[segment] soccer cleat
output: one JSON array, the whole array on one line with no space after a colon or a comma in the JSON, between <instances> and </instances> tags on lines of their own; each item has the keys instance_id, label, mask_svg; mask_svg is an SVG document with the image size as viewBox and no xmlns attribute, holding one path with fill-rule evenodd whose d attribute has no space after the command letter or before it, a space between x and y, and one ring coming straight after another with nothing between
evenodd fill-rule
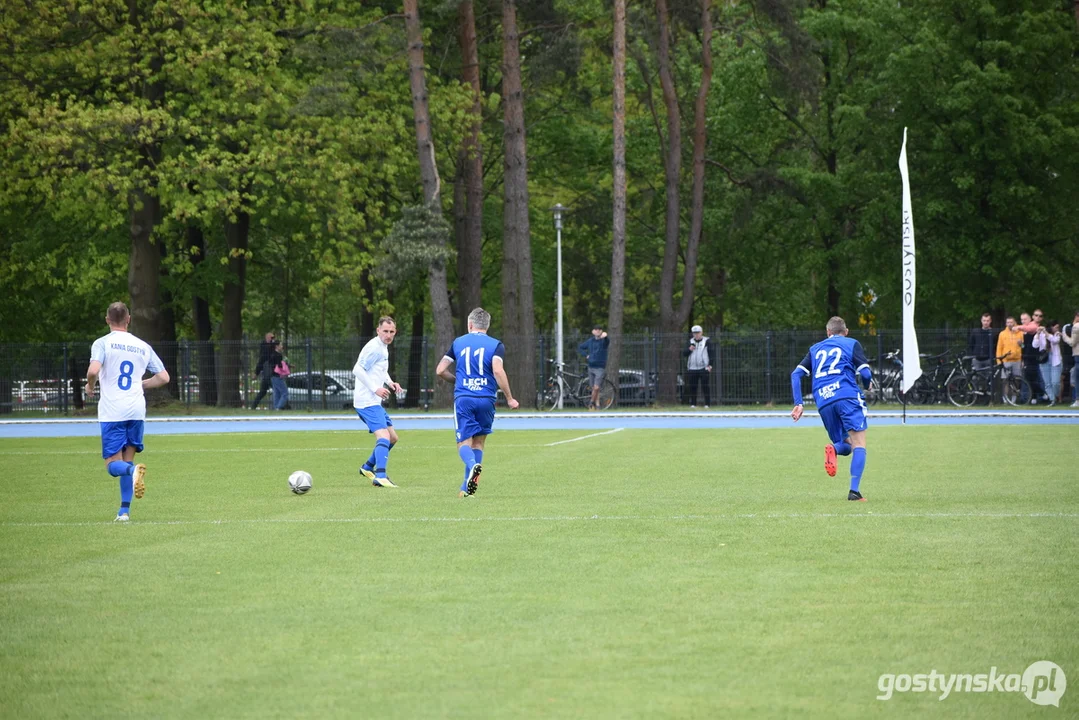
<instances>
[{"instance_id":1,"label":"soccer cleat","mask_svg":"<svg viewBox=\"0 0 1079 720\"><path fill-rule=\"evenodd\" d=\"M144 496L145 490L145 482L144 480L147 468L145 464L135 464L133 474L134 482L134 497L140 499Z\"/></svg>"},{"instance_id":2,"label":"soccer cleat","mask_svg":"<svg viewBox=\"0 0 1079 720\"><path fill-rule=\"evenodd\" d=\"M468 478L465 491L467 495L473 495L477 490L479 477L482 471L481 463L477 463L473 465Z\"/></svg>"},{"instance_id":3,"label":"soccer cleat","mask_svg":"<svg viewBox=\"0 0 1079 720\"><path fill-rule=\"evenodd\" d=\"M397 486L387 477L374 477L372 480L372 485L378 487L397 488Z\"/></svg>"},{"instance_id":4,"label":"soccer cleat","mask_svg":"<svg viewBox=\"0 0 1079 720\"><path fill-rule=\"evenodd\" d=\"M362 466L359 470L360 474L369 480L375 481L376 477L374 472L372 469L368 469L366 466Z\"/></svg>"},{"instance_id":5,"label":"soccer cleat","mask_svg":"<svg viewBox=\"0 0 1079 720\"><path fill-rule=\"evenodd\" d=\"M850 490L848 496L848 501L856 501L863 502L867 501L859 492L854 490Z\"/></svg>"},{"instance_id":6,"label":"soccer cleat","mask_svg":"<svg viewBox=\"0 0 1079 720\"><path fill-rule=\"evenodd\" d=\"M835 447L831 444L827 444L824 449L825 455L824 464L824 468L826 472L830 477L834 477L837 473L836 454Z\"/></svg>"},{"instance_id":7,"label":"soccer cleat","mask_svg":"<svg viewBox=\"0 0 1079 720\"><path fill-rule=\"evenodd\" d=\"M115 517L114 522L128 522L130 518L128 514L124 513L125 514L119 514Z\"/></svg>"}]
</instances>

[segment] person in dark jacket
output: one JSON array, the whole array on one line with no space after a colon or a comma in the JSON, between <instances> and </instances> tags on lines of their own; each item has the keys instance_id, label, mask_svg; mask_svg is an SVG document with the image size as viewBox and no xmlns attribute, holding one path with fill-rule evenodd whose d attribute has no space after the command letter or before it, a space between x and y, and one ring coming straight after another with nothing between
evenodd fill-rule
<instances>
[{"instance_id":1,"label":"person in dark jacket","mask_svg":"<svg viewBox=\"0 0 1079 720\"><path fill-rule=\"evenodd\" d=\"M255 368L255 375L260 381L260 389L250 408L255 410L265 395L271 391L274 365L270 360L275 348L275 334L267 331L264 341L260 344L259 359Z\"/></svg>"},{"instance_id":2,"label":"person in dark jacket","mask_svg":"<svg viewBox=\"0 0 1079 720\"><path fill-rule=\"evenodd\" d=\"M712 370L713 360L716 356L714 340L703 335L703 328L699 325L694 325L691 329L692 336L688 348L681 353L687 357L687 386L690 408L696 407L697 391L698 382L702 386L704 407L708 409L710 402L710 374Z\"/></svg>"},{"instance_id":3,"label":"person in dark jacket","mask_svg":"<svg viewBox=\"0 0 1079 720\"><path fill-rule=\"evenodd\" d=\"M992 321L990 313L985 312L981 317L981 327L971 331L968 342L967 355L974 357L972 364L974 370L988 369L992 367L994 360L994 351L996 344L996 333L991 327Z\"/></svg>"},{"instance_id":4,"label":"person in dark jacket","mask_svg":"<svg viewBox=\"0 0 1079 720\"><path fill-rule=\"evenodd\" d=\"M588 375L591 394L589 410L599 410L599 399L600 389L605 376L608 351L610 340L600 324L596 324L592 331L592 337L580 344L578 349L579 353L587 357Z\"/></svg>"}]
</instances>

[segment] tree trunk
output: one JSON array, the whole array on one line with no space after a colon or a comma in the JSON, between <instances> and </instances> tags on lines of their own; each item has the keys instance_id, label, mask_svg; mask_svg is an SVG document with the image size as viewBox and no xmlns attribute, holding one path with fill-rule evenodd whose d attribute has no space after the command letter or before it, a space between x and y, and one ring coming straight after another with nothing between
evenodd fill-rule
<instances>
[{"instance_id":1,"label":"tree trunk","mask_svg":"<svg viewBox=\"0 0 1079 720\"><path fill-rule=\"evenodd\" d=\"M458 329L462 334L466 331L468 313L481 304L482 258L483 174L480 134L482 127L482 114L480 78L474 9L472 0L464 0L459 7L459 37L462 59L462 81L471 87L473 95L471 135L465 137L458 155L458 175L455 190L455 211L457 247L458 309Z\"/></svg>"},{"instance_id":2,"label":"tree trunk","mask_svg":"<svg viewBox=\"0 0 1079 720\"><path fill-rule=\"evenodd\" d=\"M416 300L416 309L412 316L410 346L407 369L405 406L411 408L419 407L423 388L423 340L425 321L423 306L423 298L419 296Z\"/></svg>"},{"instance_id":3,"label":"tree trunk","mask_svg":"<svg viewBox=\"0 0 1079 720\"><path fill-rule=\"evenodd\" d=\"M375 302L374 289L370 267L364 267L360 273L360 284L364 299L361 305L358 329L361 338L372 338L375 334L375 317L372 308Z\"/></svg>"},{"instance_id":4,"label":"tree trunk","mask_svg":"<svg viewBox=\"0 0 1079 720\"><path fill-rule=\"evenodd\" d=\"M674 295L680 250L680 207L679 184L681 172L681 138L680 113L670 62L670 18L666 0L655 0L659 22L658 65L663 97L667 113L668 142L664 159L666 194L665 246L660 282L660 320L662 331L678 335L664 343L660 353L658 388L658 398L661 403L672 404L677 400L677 374L681 365L682 333L685 329L693 303L698 249L703 226L704 158L706 140L706 104L712 73L711 37L712 39L711 0L701 0L702 76L695 103L691 226L686 248L681 300L675 308Z\"/></svg>"},{"instance_id":5,"label":"tree trunk","mask_svg":"<svg viewBox=\"0 0 1079 720\"><path fill-rule=\"evenodd\" d=\"M667 142L664 158L666 207L665 240L660 280L660 332L681 332L682 328L675 323L673 295L680 243L680 204L681 136L680 113L670 64L670 18L666 0L656 0L659 31L657 55L662 94L667 113ZM677 396L676 378L680 363L681 345L669 339L664 342L660 353L657 398L661 404L674 404Z\"/></svg>"},{"instance_id":6,"label":"tree trunk","mask_svg":"<svg viewBox=\"0 0 1079 720\"><path fill-rule=\"evenodd\" d=\"M607 376L619 387L619 371L623 344L623 329L626 246L626 196L627 188L625 150L625 76L626 50L626 17L625 0L614 0L613 61L613 176L612 200L613 208L612 233L612 256L608 332L610 343L608 353Z\"/></svg>"},{"instance_id":7,"label":"tree trunk","mask_svg":"<svg viewBox=\"0 0 1079 720\"><path fill-rule=\"evenodd\" d=\"M425 203L435 212L441 213L440 185L430 124L425 77L423 36L416 0L403 0L408 48L410 84L417 141L418 156ZM449 300L446 266L442 261L432 264L429 270L428 280L435 330L436 346L449 347L454 338L452 313ZM436 383L435 402L438 407L446 407L452 402L452 388L446 383Z\"/></svg>"},{"instance_id":8,"label":"tree trunk","mask_svg":"<svg viewBox=\"0 0 1079 720\"><path fill-rule=\"evenodd\" d=\"M223 292L223 307L219 338L221 345L218 355L219 362L217 370L218 386L218 405L222 407L240 407L245 403L241 393L240 375L246 365L241 351L242 331L242 311L244 303L246 270L250 219L248 213L239 211L235 221L226 220L225 235L229 251L228 271Z\"/></svg>"},{"instance_id":9,"label":"tree trunk","mask_svg":"<svg viewBox=\"0 0 1079 720\"><path fill-rule=\"evenodd\" d=\"M156 169L162 157L162 150L158 142L151 140L139 144L136 148L138 159L134 186L128 196L129 218L129 233L131 244L128 280L131 316L130 331L153 345L162 338L159 317L161 304L159 278L162 256L154 237L154 231L160 219L160 201L156 194ZM142 85L139 96L153 108L160 107L164 98L164 85L160 82L149 82ZM142 25L142 11L137 0L127 0L128 23L134 30L136 37L141 39ZM159 55L151 59L152 76L157 77L164 61ZM136 46L132 48L133 60L138 60L149 48L140 47L136 40Z\"/></svg>"},{"instance_id":10,"label":"tree trunk","mask_svg":"<svg viewBox=\"0 0 1079 720\"><path fill-rule=\"evenodd\" d=\"M511 385L517 398L531 407L536 401L535 343L536 339L533 294L534 281L532 273L527 166L527 153L519 41L515 0L503 0L503 62L505 203L504 208L504 242L507 256L512 255L512 259L504 263L503 298L507 299L507 285L516 285L516 293L511 286L508 295L516 295L516 303L503 307L504 317L510 316L512 305L516 306L516 333L512 333L507 322L506 336L515 336L509 349Z\"/></svg>"},{"instance_id":11,"label":"tree trunk","mask_svg":"<svg viewBox=\"0 0 1079 720\"><path fill-rule=\"evenodd\" d=\"M199 403L211 406L216 405L217 393L217 385L213 339L213 330L208 301L197 289L192 296L194 329L196 340L195 347L199 394ZM188 225L187 232L188 255L196 269L206 258L206 248L204 235L200 226Z\"/></svg>"},{"instance_id":12,"label":"tree trunk","mask_svg":"<svg viewBox=\"0 0 1079 720\"><path fill-rule=\"evenodd\" d=\"M153 232L158 220L160 211L159 199L147 189L141 188L132 191L129 197L131 248L128 281L131 304L131 332L153 346L161 337L159 314L161 303L159 279L160 275L161 259L159 248L153 237ZM140 167L148 167L152 162L149 158L155 153L160 159L160 148L144 148Z\"/></svg>"}]
</instances>

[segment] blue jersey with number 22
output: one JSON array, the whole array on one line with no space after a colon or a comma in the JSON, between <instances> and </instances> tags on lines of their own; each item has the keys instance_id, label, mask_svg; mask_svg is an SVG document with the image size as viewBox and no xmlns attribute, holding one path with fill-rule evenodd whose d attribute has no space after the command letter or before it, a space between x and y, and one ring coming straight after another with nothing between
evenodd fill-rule
<instances>
[{"instance_id":1,"label":"blue jersey with number 22","mask_svg":"<svg viewBox=\"0 0 1079 720\"><path fill-rule=\"evenodd\" d=\"M842 399L856 399L862 396L857 384L857 377L864 367L868 372L869 368L862 346L858 341L842 335L834 335L813 345L795 370L794 375L803 372L811 377L814 402L820 407ZM802 404L798 392L794 397L795 404Z\"/></svg>"},{"instance_id":2,"label":"blue jersey with number 22","mask_svg":"<svg viewBox=\"0 0 1079 720\"><path fill-rule=\"evenodd\" d=\"M497 383L493 371L493 361L495 357L504 358L505 351L502 342L484 333L472 332L455 339L446 355L456 363L455 398L470 397L478 398L482 397L495 399L497 391Z\"/></svg>"}]
</instances>

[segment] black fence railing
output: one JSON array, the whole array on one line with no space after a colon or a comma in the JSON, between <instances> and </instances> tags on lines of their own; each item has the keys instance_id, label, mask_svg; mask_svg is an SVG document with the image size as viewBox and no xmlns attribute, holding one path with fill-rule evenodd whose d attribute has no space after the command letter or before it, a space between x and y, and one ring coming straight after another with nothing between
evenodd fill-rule
<instances>
[{"instance_id":1,"label":"black fence railing","mask_svg":"<svg viewBox=\"0 0 1079 720\"><path fill-rule=\"evenodd\" d=\"M790 373L811 345L824 337L820 332L802 331L712 332L716 348L707 400L699 389L696 403L716 405L786 405L790 404ZM191 408L252 406L257 399L261 408L272 408L272 394L255 374L261 344L256 339L232 344L183 341L154 345L173 378L167 390L158 391L158 399L170 399ZM37 344L0 344L0 415L24 411L71 413L95 405L96 399L83 397L90 342ZM367 338L300 338L287 344L286 353L292 372L286 380L289 409L316 411L343 410L352 406L352 367ZM688 346L689 335L648 333L624 336L617 405L624 407L646 407L656 404L661 387L672 387L661 369L661 356L670 343L681 349ZM390 348L390 374L404 389L388 404L403 408L436 409L434 369L446 348L436 347L432 337L398 336ZM884 369L884 355L902 347L902 331L882 330L874 334L852 333L863 345L877 375ZM925 355L965 351L969 330L919 330L920 351ZM556 355L553 335L540 335L536 340L535 387L541 390L552 369L547 361ZM572 334L564 337L565 370L583 375L586 361L577 350L588 334ZM676 402L688 403L684 358L679 351L679 364L674 383ZM519 344L512 338L502 338L510 355ZM539 392L532 402L519 397L524 407L539 407ZM510 376L515 388L522 385Z\"/></svg>"}]
</instances>

